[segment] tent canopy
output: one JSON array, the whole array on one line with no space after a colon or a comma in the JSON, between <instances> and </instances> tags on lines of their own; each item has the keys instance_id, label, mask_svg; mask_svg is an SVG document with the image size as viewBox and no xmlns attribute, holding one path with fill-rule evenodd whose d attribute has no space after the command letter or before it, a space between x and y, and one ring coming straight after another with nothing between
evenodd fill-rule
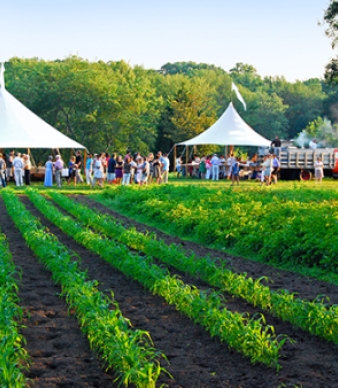
<instances>
[{"instance_id":1,"label":"tent canopy","mask_svg":"<svg viewBox=\"0 0 338 388\"><path fill-rule=\"evenodd\" d=\"M76 149L79 148L84 149L85 147L79 143L71 139L57 130L37 116L19 101L5 89L4 76L4 65L1 63L0 74L0 148L47 148L51 149L62 148Z\"/></svg>"},{"instance_id":2,"label":"tent canopy","mask_svg":"<svg viewBox=\"0 0 338 388\"><path fill-rule=\"evenodd\" d=\"M210 127L202 133L195 137L186 141L178 143L180 145L190 146L191 145L202 145L209 144L229 146L233 145L236 146L256 146L261 147L266 146L270 146L271 142L260 135L251 128L240 116L231 102L226 110L218 120Z\"/></svg>"}]
</instances>

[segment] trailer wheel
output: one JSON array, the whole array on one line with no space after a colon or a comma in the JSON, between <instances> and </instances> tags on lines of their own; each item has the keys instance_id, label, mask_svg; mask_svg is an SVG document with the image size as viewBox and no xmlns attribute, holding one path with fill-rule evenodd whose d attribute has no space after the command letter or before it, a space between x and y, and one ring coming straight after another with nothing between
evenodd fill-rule
<instances>
[{"instance_id":1,"label":"trailer wheel","mask_svg":"<svg viewBox=\"0 0 338 388\"><path fill-rule=\"evenodd\" d=\"M300 180L306 181L311 180L312 176L311 172L307 170L302 170L300 174Z\"/></svg>"}]
</instances>

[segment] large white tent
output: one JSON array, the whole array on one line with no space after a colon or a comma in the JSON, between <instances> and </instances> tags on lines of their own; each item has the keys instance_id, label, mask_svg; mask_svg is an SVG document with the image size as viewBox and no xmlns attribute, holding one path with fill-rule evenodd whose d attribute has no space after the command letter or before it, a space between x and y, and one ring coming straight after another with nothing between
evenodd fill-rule
<instances>
[{"instance_id":1,"label":"large white tent","mask_svg":"<svg viewBox=\"0 0 338 388\"><path fill-rule=\"evenodd\" d=\"M256 146L261 147L270 146L271 141L267 140L252 129L240 116L231 102L226 110L218 120L210 127L202 133L191 139L178 143L178 145L192 146L197 145L204 145L209 144L229 146Z\"/></svg>"},{"instance_id":2,"label":"large white tent","mask_svg":"<svg viewBox=\"0 0 338 388\"><path fill-rule=\"evenodd\" d=\"M19 101L5 89L4 74L5 69L2 62L0 70L0 149L10 148L14 149L21 148L39 148L58 149L63 148L74 149L85 148L84 146L68 137L57 130L37 116Z\"/></svg>"}]
</instances>

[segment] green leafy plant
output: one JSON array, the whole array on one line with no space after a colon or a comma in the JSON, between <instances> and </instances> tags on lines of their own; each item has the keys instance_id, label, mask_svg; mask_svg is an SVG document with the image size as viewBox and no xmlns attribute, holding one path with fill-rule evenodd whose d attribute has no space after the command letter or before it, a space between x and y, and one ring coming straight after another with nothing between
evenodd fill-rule
<instances>
[{"instance_id":1,"label":"green leafy plant","mask_svg":"<svg viewBox=\"0 0 338 388\"><path fill-rule=\"evenodd\" d=\"M28 190L28 195L33 204L49 219L58 226L66 233L87 248L93 251L122 272L138 281L149 289L165 298L168 303L175 305L178 310L185 313L196 322L204 326L213 335L217 335L231 347L251 358L252 362L261 362L279 369L278 360L278 353L285 340L278 341L275 336L273 327L263 325L261 320L251 319L240 314L231 312L223 308L222 300L217 293L201 291L194 287L185 284L175 277L170 276L167 270L153 264L153 260L149 257L141 257L130 252L127 248L90 231L77 222L59 212L55 207L39 194L33 190Z\"/></svg>"},{"instance_id":2,"label":"green leafy plant","mask_svg":"<svg viewBox=\"0 0 338 388\"><path fill-rule=\"evenodd\" d=\"M5 235L0 234L0 327L0 383L1 387L16 388L24 388L28 380L24 375L24 371L29 369L29 356L24 347L26 343L24 336L20 334L20 330L23 326L19 323L22 321L23 311L18 304L19 300L17 293L19 289L17 281L20 277L12 261L12 257L8 247Z\"/></svg>"},{"instance_id":3,"label":"green leafy plant","mask_svg":"<svg viewBox=\"0 0 338 388\"><path fill-rule=\"evenodd\" d=\"M83 331L87 336L92 349L99 354L104 361L108 368L114 368L118 374L120 382L125 386L132 384L141 388L155 388L158 377L165 370L160 364L161 359L166 359L164 354L154 349L150 334L145 331L132 329L128 320L124 318L112 293L110 298L97 290L98 284L96 280L88 281L86 273L79 271L76 257L39 223L37 219L29 213L14 194L6 190L2 194L8 212L25 239L27 244L51 272L54 280L62 285L62 294L69 304L69 308L74 310Z\"/></svg>"},{"instance_id":4,"label":"green leafy plant","mask_svg":"<svg viewBox=\"0 0 338 388\"><path fill-rule=\"evenodd\" d=\"M49 192L50 197L80 221L86 225L134 249L139 250L164 262L192 276L199 277L209 284L243 299L254 305L267 310L284 321L288 321L296 326L328 340L338 343L338 334L336 328L338 312L337 306L328 306L321 301L322 297L312 301L302 300L284 290L274 292L268 287L261 284L262 280L268 280L265 276L255 280L248 278L246 274L237 274L225 268L224 263L219 263L209 258L197 258L193 255L189 255L174 243L169 246L162 241L157 240L154 234L145 235L136 231L135 228L126 229L115 221L112 217L95 211L87 206L82 205L67 197L56 192Z\"/></svg>"}]
</instances>

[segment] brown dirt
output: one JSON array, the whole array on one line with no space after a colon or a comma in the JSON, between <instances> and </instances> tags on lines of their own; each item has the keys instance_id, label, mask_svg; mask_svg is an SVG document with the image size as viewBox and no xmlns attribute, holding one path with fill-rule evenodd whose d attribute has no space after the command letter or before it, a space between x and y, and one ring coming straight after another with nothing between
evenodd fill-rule
<instances>
[{"instance_id":1,"label":"brown dirt","mask_svg":"<svg viewBox=\"0 0 338 388\"><path fill-rule=\"evenodd\" d=\"M174 381L164 376L160 382L174 388L223 388L227 387L262 388L292 387L296 385L304 387L338 387L338 346L317 338L280 321L266 314L269 323L274 325L278 334L283 332L297 341L294 345L286 344L280 362L282 368L279 372L258 364L252 365L248 359L231 350L217 339L211 337L205 330L177 312L172 306L168 306L162 298L152 295L137 283L115 270L96 255L76 243L48 221L30 203L24 196L22 200L32 213L40 218L41 222L68 247L80 255L82 259L81 269L87 269L89 277L99 281L101 291L108 292L113 291L123 313L132 323L135 328L146 330L150 332L156 347L166 354L170 362L168 370L174 377ZM27 339L27 347L32 359L32 366L29 375L37 387L104 387L113 386L114 372L105 373L103 368L90 351L88 343L83 337L73 316L67 314L67 307L62 299L58 298L59 287L54 285L49 272L44 269L26 245L7 214L3 203L0 198L1 229L7 236L15 264L22 269L22 280L20 288L21 305L26 311L25 323L27 327L23 332ZM242 259L223 255L238 272L246 271L256 278L267 274L275 280L274 287L280 287L299 292L302 297L314 298L318 294L327 293L334 301L338 300L336 287L281 271L274 270L269 267ZM207 255L220 257L220 253L184 241L185 248L194 250L200 256ZM230 308L234 310L254 312L254 309L242 301L227 297ZM127 224L136 226L144 231L150 228L119 216L96 203L90 202L92 207L109 212ZM177 238L157 232L161 238L165 238L167 243L180 243ZM205 287L203 283L185 276L185 281ZM79 197L80 201L90 201L86 198Z\"/></svg>"}]
</instances>

